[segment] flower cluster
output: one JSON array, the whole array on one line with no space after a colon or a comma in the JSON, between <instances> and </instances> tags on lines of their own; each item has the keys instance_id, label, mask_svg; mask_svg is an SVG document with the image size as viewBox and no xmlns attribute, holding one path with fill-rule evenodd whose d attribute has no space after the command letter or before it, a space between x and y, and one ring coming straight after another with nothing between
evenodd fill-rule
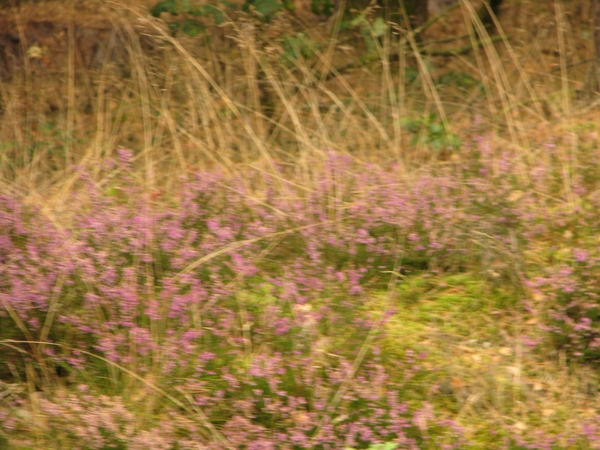
<instances>
[{"instance_id":1,"label":"flower cluster","mask_svg":"<svg viewBox=\"0 0 600 450\"><path fill-rule=\"evenodd\" d=\"M185 187L177 205L157 205L132 186L128 151L120 152L121 175L110 194L102 191L83 173L85 196L73 196L74 221L60 228L43 213L7 197L0 197L0 339L46 343L43 354L33 353L30 360L63 367L77 379L79 373L109 382L111 392L125 396L125 389L140 390L148 401L141 421L114 398L87 395L65 396L41 402L41 411L49 418L45 429L71 429L61 437L87 443L80 448L102 448L127 442L130 447L176 448L344 448L395 442L401 448L463 448L465 436L459 426L438 414L430 403L409 404L404 382L423 369L411 354L390 369L374 346L361 354L362 347L371 345L366 336L379 333L388 312L379 315L364 306L369 290L387 286L391 272L459 270L485 264L540 296L552 297L545 325L575 355L594 355L598 344L598 250L589 246L587 230L598 226L598 208L580 209L571 257L542 275L532 275L512 260L519 251L527 251L535 239L570 228L569 216L559 208L543 209L535 189L522 193L509 156L494 157L484 143L474 146L471 163L425 170L412 180L376 166L359 166L347 157L329 152L325 161L316 161L315 185L299 187L281 174L248 173L236 180L216 173L199 173ZM532 183L542 183L544 174L535 172ZM248 180L259 180L260 192L253 190ZM182 407L192 415L182 420Z\"/></svg>"}]
</instances>

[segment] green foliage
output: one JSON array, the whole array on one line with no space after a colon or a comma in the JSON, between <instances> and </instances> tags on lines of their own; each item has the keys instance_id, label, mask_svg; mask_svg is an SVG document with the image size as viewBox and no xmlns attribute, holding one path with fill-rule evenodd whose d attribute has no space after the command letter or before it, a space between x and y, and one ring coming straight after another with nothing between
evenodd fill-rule
<instances>
[{"instance_id":1,"label":"green foliage","mask_svg":"<svg viewBox=\"0 0 600 450\"><path fill-rule=\"evenodd\" d=\"M164 13L170 14L170 19L167 23L173 35L180 31L184 34L189 36L194 37L200 34L206 34L206 27L209 21L219 25L225 22L226 18L222 8L231 8L235 6L227 1L219 0L218 3L221 7L212 4L194 5L188 0L163 0L154 5L150 13L155 17L159 17ZM206 36L205 43L208 43L208 36Z\"/></svg>"},{"instance_id":2,"label":"green foliage","mask_svg":"<svg viewBox=\"0 0 600 450\"><path fill-rule=\"evenodd\" d=\"M158 3L152 8L151 13L154 17L159 17L163 13L169 13L173 15L177 15L180 10L177 0L165 0Z\"/></svg>"},{"instance_id":3,"label":"green foliage","mask_svg":"<svg viewBox=\"0 0 600 450\"><path fill-rule=\"evenodd\" d=\"M387 32L388 27L383 18L379 17L372 19L364 13L361 13L349 22L343 24L342 28L350 29L354 29L359 31L365 44L366 52L364 59L370 59L378 56L377 48L377 44L376 40L382 37Z\"/></svg>"},{"instance_id":4,"label":"green foliage","mask_svg":"<svg viewBox=\"0 0 600 450\"><path fill-rule=\"evenodd\" d=\"M210 4L195 5L191 4L189 0L163 0L158 3L152 8L151 13L154 17L159 17L163 13L168 13L173 16L188 15L195 17L212 17L218 25L224 23L225 17L222 10L217 6ZM231 8L236 7L231 3L223 0L219 0L218 3L226 8Z\"/></svg>"},{"instance_id":5,"label":"green foliage","mask_svg":"<svg viewBox=\"0 0 600 450\"><path fill-rule=\"evenodd\" d=\"M388 443L380 444L371 444L368 448L368 450L395 450L398 448L397 444L396 444L389 442ZM354 450L354 448L348 447L347 447L343 450Z\"/></svg>"},{"instance_id":6,"label":"green foliage","mask_svg":"<svg viewBox=\"0 0 600 450\"><path fill-rule=\"evenodd\" d=\"M283 39L284 57L288 62L296 60L301 57L304 58L311 58L314 54L314 49L319 46L314 42L304 33L298 33L293 36L284 36Z\"/></svg>"},{"instance_id":7,"label":"green foliage","mask_svg":"<svg viewBox=\"0 0 600 450\"><path fill-rule=\"evenodd\" d=\"M311 10L314 14L319 15L330 17L335 10L336 4L330 0L312 0L311 5Z\"/></svg>"},{"instance_id":8,"label":"green foliage","mask_svg":"<svg viewBox=\"0 0 600 450\"><path fill-rule=\"evenodd\" d=\"M237 5L226 0L217 0L212 4L196 4L189 0L162 0L154 5L150 13L155 17L160 17L163 13L171 15L166 21L173 35L179 32L192 37L202 34L206 35L204 43L208 43L208 37L206 32L207 26L211 24L222 25L226 20L226 11L234 11L239 9ZM241 9L245 11L253 10L265 21L269 20L272 16L283 9L294 10L293 0L246 0ZM323 8L328 11L331 7L327 1Z\"/></svg>"},{"instance_id":9,"label":"green foliage","mask_svg":"<svg viewBox=\"0 0 600 450\"><path fill-rule=\"evenodd\" d=\"M449 71L438 77L435 81L435 86L446 85L454 85L461 88L465 89L469 89L474 87L480 84L480 81L474 78L465 72L461 72Z\"/></svg>"},{"instance_id":10,"label":"green foliage","mask_svg":"<svg viewBox=\"0 0 600 450\"><path fill-rule=\"evenodd\" d=\"M255 10L263 19L268 20L276 13L284 8L286 3L289 4L289 1L267 0L246 0L243 6L243 11L249 11L252 6Z\"/></svg>"},{"instance_id":11,"label":"green foliage","mask_svg":"<svg viewBox=\"0 0 600 450\"><path fill-rule=\"evenodd\" d=\"M439 120L436 114L432 113L421 117L406 117L402 119L402 126L407 130L414 135L410 142L411 146L417 146L421 145L429 147L435 151L440 152L446 150L458 151L462 143L455 134L445 129L444 125Z\"/></svg>"}]
</instances>

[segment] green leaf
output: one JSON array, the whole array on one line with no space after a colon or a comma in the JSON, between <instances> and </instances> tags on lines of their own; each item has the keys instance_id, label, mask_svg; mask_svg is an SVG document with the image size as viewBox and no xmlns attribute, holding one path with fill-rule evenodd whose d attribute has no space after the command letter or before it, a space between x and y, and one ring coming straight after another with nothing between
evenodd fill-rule
<instances>
[{"instance_id":1,"label":"green leaf","mask_svg":"<svg viewBox=\"0 0 600 450\"><path fill-rule=\"evenodd\" d=\"M378 444L373 444L368 447L368 450L395 450L398 448L397 444L389 442L388 443Z\"/></svg>"},{"instance_id":2,"label":"green leaf","mask_svg":"<svg viewBox=\"0 0 600 450\"><path fill-rule=\"evenodd\" d=\"M173 15L177 15L179 8L179 6L176 0L163 0L155 5L152 9L151 13L153 17L160 17L161 13L165 12L169 13Z\"/></svg>"},{"instance_id":3,"label":"green leaf","mask_svg":"<svg viewBox=\"0 0 600 450\"><path fill-rule=\"evenodd\" d=\"M441 124L437 123L433 123L429 125L429 132L432 134L442 134L444 130L444 129Z\"/></svg>"},{"instance_id":4,"label":"green leaf","mask_svg":"<svg viewBox=\"0 0 600 450\"><path fill-rule=\"evenodd\" d=\"M196 7L192 7L186 12L189 14L193 16L200 17L204 15L204 8L201 6L194 6Z\"/></svg>"},{"instance_id":5,"label":"green leaf","mask_svg":"<svg viewBox=\"0 0 600 450\"><path fill-rule=\"evenodd\" d=\"M331 16L335 10L335 4L330 0L312 0L311 5L311 10L314 14L319 15L323 15L327 17Z\"/></svg>"},{"instance_id":6,"label":"green leaf","mask_svg":"<svg viewBox=\"0 0 600 450\"><path fill-rule=\"evenodd\" d=\"M218 2L226 8L229 9L237 9L238 6L236 4L226 0L219 0Z\"/></svg>"},{"instance_id":7,"label":"green leaf","mask_svg":"<svg viewBox=\"0 0 600 450\"><path fill-rule=\"evenodd\" d=\"M212 16L215 21L216 24L219 25L223 24L226 20L226 19L225 15L221 9L213 5L205 5L202 7L203 15L208 16Z\"/></svg>"},{"instance_id":8,"label":"green leaf","mask_svg":"<svg viewBox=\"0 0 600 450\"><path fill-rule=\"evenodd\" d=\"M276 12L282 9L283 5L275 0L257 0L253 2L253 3L258 13L265 17L267 17Z\"/></svg>"},{"instance_id":9,"label":"green leaf","mask_svg":"<svg viewBox=\"0 0 600 450\"><path fill-rule=\"evenodd\" d=\"M461 145L461 142L459 138L453 134L450 134L448 137L448 145L454 149L455 150L459 150Z\"/></svg>"},{"instance_id":10,"label":"green leaf","mask_svg":"<svg viewBox=\"0 0 600 450\"><path fill-rule=\"evenodd\" d=\"M110 183L107 187L105 193L109 196L115 196L118 194L118 190L115 184L114 183Z\"/></svg>"},{"instance_id":11,"label":"green leaf","mask_svg":"<svg viewBox=\"0 0 600 450\"><path fill-rule=\"evenodd\" d=\"M194 37L205 30L204 24L195 19L187 19L182 22L182 29L183 33L189 36Z\"/></svg>"},{"instance_id":12,"label":"green leaf","mask_svg":"<svg viewBox=\"0 0 600 450\"><path fill-rule=\"evenodd\" d=\"M360 27L358 26L363 26L368 23L365 14L359 14L359 15L350 21L350 27L355 28Z\"/></svg>"},{"instance_id":13,"label":"green leaf","mask_svg":"<svg viewBox=\"0 0 600 450\"><path fill-rule=\"evenodd\" d=\"M289 11L294 11L295 9L295 4L294 0L281 0L283 8L284 8Z\"/></svg>"},{"instance_id":14,"label":"green leaf","mask_svg":"<svg viewBox=\"0 0 600 450\"><path fill-rule=\"evenodd\" d=\"M311 58L314 54L314 50L317 46L314 42L309 39L306 35L302 33L298 33L297 35L292 37L286 35L283 40L283 45L285 49L285 54L289 59L294 60L301 56L305 58Z\"/></svg>"},{"instance_id":15,"label":"green leaf","mask_svg":"<svg viewBox=\"0 0 600 450\"><path fill-rule=\"evenodd\" d=\"M400 121L400 125L409 131L413 133L419 132L418 131L419 127L419 123L412 118L410 117L402 117Z\"/></svg>"},{"instance_id":16,"label":"green leaf","mask_svg":"<svg viewBox=\"0 0 600 450\"><path fill-rule=\"evenodd\" d=\"M383 36L386 32L388 27L383 18L379 17L378 16L373 23L373 32L374 36L379 37Z\"/></svg>"}]
</instances>

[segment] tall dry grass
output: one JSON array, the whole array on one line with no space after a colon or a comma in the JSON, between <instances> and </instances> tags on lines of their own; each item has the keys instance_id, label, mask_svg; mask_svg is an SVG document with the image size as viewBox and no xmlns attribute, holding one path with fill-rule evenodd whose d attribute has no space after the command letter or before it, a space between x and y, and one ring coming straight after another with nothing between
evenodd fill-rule
<instances>
[{"instance_id":1,"label":"tall dry grass","mask_svg":"<svg viewBox=\"0 0 600 450\"><path fill-rule=\"evenodd\" d=\"M471 2L463 0L451 15L433 24L420 41L411 31L396 29L374 41L375 53L362 60L367 48L360 32L341 30L341 19L302 31L292 16L282 16L265 25L250 14L238 14L223 25L210 28L210 39L171 36L162 20L150 18L143 9L116 3L101 7L107 39L98 39L100 59L88 65L76 30L85 26L72 15L67 24L62 53L43 57L31 56L35 42L27 42L27 23L42 14L27 5L8 12L21 39L21 64L0 83L0 189L27 203L36 204L66 237L75 233L71 194L90 180L104 192L114 196L113 182L123 168L103 164L121 148L133 149L133 180L157 209L178 199L184 182L195 172L215 171L246 184L248 195L260 202L268 188L257 172L294 184L298 189L313 193L319 189L317 175L327 159L327 150L350 156L357 169L365 162L389 168L408 185L419 180L424 168L439 166L460 173L477 139L486 141L492 168L500 175L506 157L514 163L513 201L530 188L555 208L575 209L583 200L574 186L585 183L590 194L598 190L599 172L587 163L598 160L598 93L584 93L591 49L577 27L577 6L556 2L543 6L507 5L505 17L495 23L499 35L492 37L482 25ZM494 423L517 422L518 417L539 414L533 401L505 392L508 384L477 376L474 370L448 362L452 369L482 391L487 389L492 400L474 410L477 395L468 396L457 416L475 421L478 414ZM587 400L581 397L581 387L593 378L586 369L567 374L564 355L542 362L524 359L517 350L512 368L516 378L528 370L541 372L551 393L564 395L560 401L582 411ZM161 396L180 401L131 369L112 365L109 376L118 381L117 372L128 373L136 390L126 401L133 405L143 398L147 406ZM461 148L433 148L433 131L426 125L411 131L407 119L419 124L432 114L442 136L455 135L462 143ZM517 334L527 326L519 316L501 325L504 332ZM470 77L477 83L438 82L445 71ZM217 442L223 438L198 408L194 413ZM502 254L503 245L481 234L474 241ZM460 39L427 45L451 26ZM534 175L539 166L560 177L560 189L551 177L540 180ZM435 55L456 48L459 43L472 47L451 57ZM330 198L332 216L342 215L340 198ZM35 398L36 373L32 368L28 385L33 403ZM371 347L370 335L360 349L359 357ZM378 31L364 24L364 32L374 36ZM341 388L330 407L334 409L343 393ZM457 392L465 381L452 381ZM528 255L534 262L541 255Z\"/></svg>"},{"instance_id":2,"label":"tall dry grass","mask_svg":"<svg viewBox=\"0 0 600 450\"><path fill-rule=\"evenodd\" d=\"M506 25L496 22L501 39L492 41L470 2L461 2L451 25L474 50L449 60L429 55L408 30L396 30L376 43L376 59L362 65L358 62L365 43L353 32L339 32L340 20L329 25L341 45L329 40L321 27L309 29L292 42L282 39L300 28L289 15L264 25L251 16L232 17L226 25L210 28L207 45L200 45L204 38L171 37L162 21L148 18L146 11L114 4L104 9L110 28L110 38L96 41L103 48L101 64L84 66L82 44L75 41L75 27L86 27L74 19L67 25L66 48L48 68L39 59L21 56L21 63L2 84L2 178L5 188L61 196L77 180L71 165L93 166L120 146L135 149L141 176L149 191L172 190L174 181L190 171L214 166L235 174L246 164L270 170L275 163L285 164L305 182L311 180L307 160L329 148L365 161L400 164L408 173L426 163L460 159L460 152L433 151L427 146L410 146L413 134L401 125L403 118L435 115L445 131L467 140L476 133L491 133L492 139L519 156L519 174L523 182L534 164L545 157L542 142L560 139L564 152L562 164L566 195L573 201L568 186L578 160L576 140L566 137L580 117L592 114L594 103L579 104L575 98L586 72L591 51L574 29L560 3L541 11L508 5ZM37 43L26 41L26 24L35 14L31 7L8 11L20 31L22 56ZM444 68L471 75L481 83L467 88L435 83ZM511 8L534 18L537 25L523 31L524 23L510 23ZM418 71L418 80L409 82L405 68L410 66ZM109 174L99 174L98 183L108 183ZM349 70L348 60L356 66Z\"/></svg>"}]
</instances>

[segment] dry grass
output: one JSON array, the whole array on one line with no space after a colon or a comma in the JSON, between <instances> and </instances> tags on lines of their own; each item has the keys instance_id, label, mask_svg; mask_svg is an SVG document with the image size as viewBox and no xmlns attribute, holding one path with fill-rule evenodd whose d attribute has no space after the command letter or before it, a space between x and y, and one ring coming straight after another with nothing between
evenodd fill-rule
<instances>
[{"instance_id":1,"label":"dry grass","mask_svg":"<svg viewBox=\"0 0 600 450\"><path fill-rule=\"evenodd\" d=\"M69 194L80 185L78 166L93 174L95 183L108 189L117 171L99 164L121 147L134 149L137 181L149 197L158 200L177 196L181 181L192 172L216 169L235 176L250 167L274 173L275 165L286 167L286 174L304 189L313 190L314 161L324 157L327 148L365 162L401 166L407 179L418 177L420 167L431 164L452 165L460 169L461 152L427 146L428 130L420 130L423 145L410 145L415 133L402 126L402 118L421 118L434 114L445 133L455 134L464 144L479 136L487 136L496 158L506 151L517 161L517 175L524 187L530 184L532 169L541 163L560 168L563 190L542 192L574 207L580 200L571 189L582 165L599 160L599 93L586 91L592 48L585 22L590 2L507 2L498 26L501 38L492 42L476 15L474 5L466 1L426 31L421 43L405 30L376 42L375 54L359 63L366 50L359 32L339 30L339 21L312 25L301 38L285 41L291 30L301 30L302 22L286 14L266 25L242 13L220 27L210 27L210 41L200 46L201 36L172 38L161 20L149 18L140 1L105 5L90 3L43 3L2 10L0 20L21 42L14 46L16 63L0 79L0 189L39 205L58 224L68 226ZM557 415L587 417L600 403L583 392L596 379L584 369L568 371L557 355L543 361L521 357L517 336L529 325L504 316L496 325L506 333L505 354L462 352L456 346L456 361L448 366L454 390L463 390L466 400L459 416L475 420L476 412L491 422L513 421L517 432L521 426L518 417ZM545 394L543 401L514 395L509 405L504 392L529 379L534 394ZM427 43L437 41L435 52L471 44L473 51L453 56L436 56ZM506 377L498 377L494 364L509 357L513 359ZM544 144L556 145L560 150L551 162ZM262 185L247 179L251 191L260 198ZM450 72L458 76L440 85L439 77ZM441 44L450 31L463 38ZM49 22L47 34L35 24ZM339 37L339 42L327 41L331 32ZM411 81L409 67L416 71L416 80Z\"/></svg>"},{"instance_id":2,"label":"dry grass","mask_svg":"<svg viewBox=\"0 0 600 450\"><path fill-rule=\"evenodd\" d=\"M576 4L568 17L558 4L553 8L506 4L506 25L496 24L508 36L493 44L477 19L474 8L465 1L452 17L440 21L425 33L425 40L435 40L451 29L468 45L483 41L482 47L454 58L429 56L417 50L417 42L406 32L377 44L375 59L364 65L356 64L365 44L351 32L341 33L342 46L327 43L325 25L306 30L304 43L300 38L285 46L286 31L299 28L292 17L284 17L265 25L247 16L210 30L210 44L199 46L200 37L172 39L161 21L148 19L142 9L130 9L116 3L104 10L105 18L100 24L93 16L70 20L67 7L43 6L4 11L4 21L13 21L21 39L21 62L2 83L3 126L0 131L2 138L3 178L5 185L43 192L69 179L71 164L93 165L120 146L133 148L144 170L149 189L171 189L169 184L184 172L218 166L235 174L240 164L259 165L267 170L275 161L290 165L308 177L306 159L326 148L383 164L398 163L410 170L426 162L449 158L445 151L434 154L426 146L410 147L411 133L400 126L402 118L435 114L443 128L465 140L477 133L492 133L493 139L522 158L521 176L525 179L529 167L544 155L540 143L554 140L595 111L589 102L581 106L575 97L583 88L591 49L572 25L583 20ZM53 41L27 32L27 23L41 20L42 10L54 25ZM418 72L417 82L407 83L405 71L397 68L414 67ZM451 70L458 78L441 86L434 81ZM76 39L87 30L94 45L89 48ZM284 52L314 53L311 57L286 58ZM566 145L565 158L576 160L573 145ZM465 73L481 83L461 86ZM34 46L45 52L40 58L31 57ZM457 46L457 42L437 45L438 49ZM68 45L58 49L56 34ZM535 15L532 27L523 19ZM347 69L347 60L355 61L355 68ZM400 62L389 64L391 55Z\"/></svg>"}]
</instances>

